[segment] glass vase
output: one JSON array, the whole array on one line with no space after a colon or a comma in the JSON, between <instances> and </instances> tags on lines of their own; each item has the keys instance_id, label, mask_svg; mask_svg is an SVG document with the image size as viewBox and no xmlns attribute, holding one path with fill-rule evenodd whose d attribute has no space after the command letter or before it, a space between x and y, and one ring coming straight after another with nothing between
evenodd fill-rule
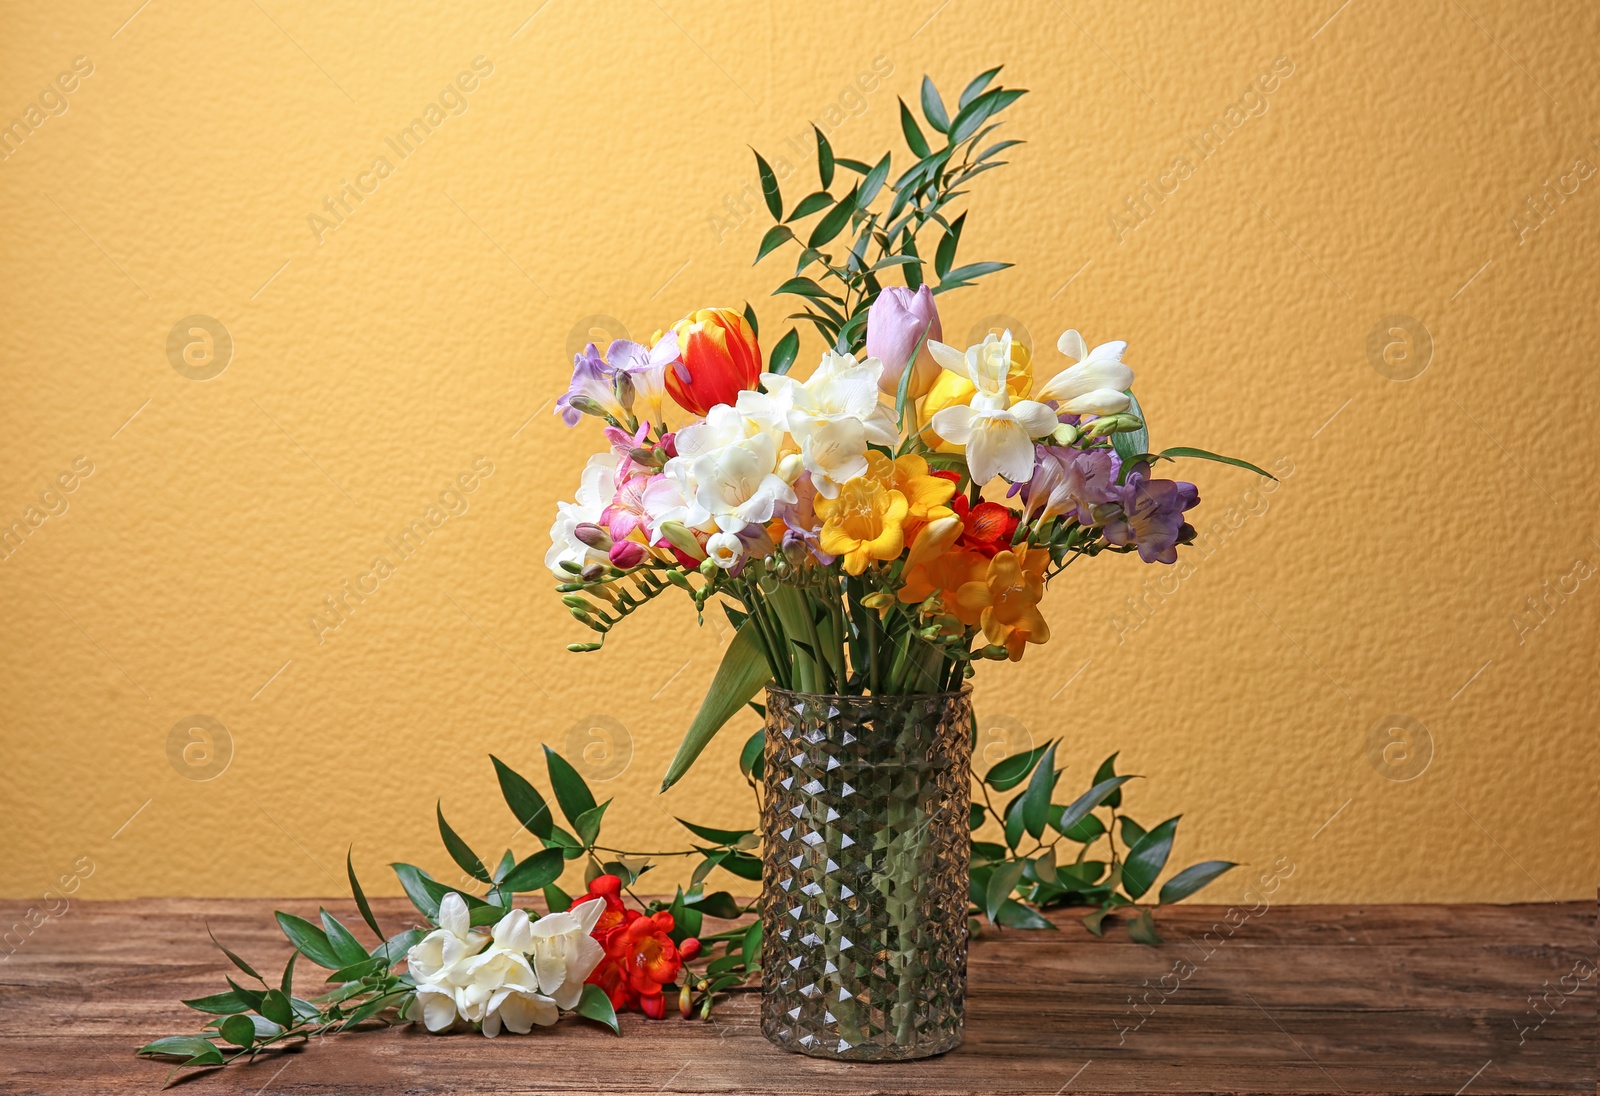
<instances>
[{"instance_id":1,"label":"glass vase","mask_svg":"<svg viewBox=\"0 0 1600 1096\"><path fill-rule=\"evenodd\" d=\"M818 695L767 688L763 810L764 856L762 903L762 1031L783 1049L819 1057L856 1060L902 1060L939 1054L958 1046L963 1032L969 895L971 692L867 697Z\"/></svg>"}]
</instances>

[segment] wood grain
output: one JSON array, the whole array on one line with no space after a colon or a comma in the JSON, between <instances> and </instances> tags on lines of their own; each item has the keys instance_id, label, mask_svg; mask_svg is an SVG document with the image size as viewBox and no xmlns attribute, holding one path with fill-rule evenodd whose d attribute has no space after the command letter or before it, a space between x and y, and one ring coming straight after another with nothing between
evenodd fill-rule
<instances>
[{"instance_id":1,"label":"wood grain","mask_svg":"<svg viewBox=\"0 0 1600 1096\"><path fill-rule=\"evenodd\" d=\"M891 1065L839 1064L783 1054L760 1037L757 994L734 995L708 1023L625 1017L623 1038L576 1019L526 1037L432 1036L407 1028L340 1036L183 1081L177 1089L194 1094L607 1093L1340 1093L1596 1092L1596 994L1595 957L1595 909L1584 903L1508 906L1275 906L1244 916L1221 907L1179 907L1162 915L1163 948L1136 946L1117 928L1101 940L1088 936L1069 914L1056 916L1062 933L1005 931L974 941L971 953L967 1036L961 1048L939 1059ZM168 1067L133 1057L135 1047L158 1036L194 1031L202 1017L177 1002L220 990L228 965L206 938L205 927L271 977L290 950L270 918L273 908L314 915L318 903L301 899L150 899L78 904L39 927L0 963L0 1093L156 1091ZM404 900L378 900L378 915L392 932L416 916ZM22 920L27 904L0 901L0 927ZM347 900L327 904L351 925L358 919ZM1557 990L1564 974L1577 991Z\"/></svg>"}]
</instances>

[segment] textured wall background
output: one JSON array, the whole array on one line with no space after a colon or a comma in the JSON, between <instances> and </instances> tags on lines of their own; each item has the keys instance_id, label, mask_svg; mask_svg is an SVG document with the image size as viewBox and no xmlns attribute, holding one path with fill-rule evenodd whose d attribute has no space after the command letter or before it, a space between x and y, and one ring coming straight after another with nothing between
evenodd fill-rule
<instances>
[{"instance_id":1,"label":"textured wall background","mask_svg":"<svg viewBox=\"0 0 1600 1096\"><path fill-rule=\"evenodd\" d=\"M682 785L660 800L653 791L726 640L674 602L654 607L596 657L563 652L588 635L563 613L541 564L554 500L569 496L595 436L570 434L551 413L577 337L613 325L643 337L696 306L753 300L772 340L787 309L767 295L784 273L750 263L763 226L749 143L811 175L808 122L823 124L840 154L871 158L899 139L896 104L929 71L949 96L992 63L1032 93L1004 116L1025 145L974 190L963 255L1018 265L941 301L951 340L999 313L1048 346L1063 327L1127 340L1156 441L1226 450L1280 471L1270 494L1245 471L1190 464L1213 545L1180 571L1111 558L1073 570L1047 598L1056 639L1018 666L986 666L978 691L987 760L1057 735L1075 788L1113 748L1140 774L1130 805L1146 824L1185 811L1176 858L1296 863L1285 900L1533 900L1589 896L1596 881L1596 398L1600 7L1459 0L1126 5L953 0L887 5L526 0L475 6L123 0L111 5L7 5L0 35L0 120L15 120L0 168L4 316L0 518L23 525L5 544L1 892L36 896L89 861L80 896L342 893L346 843L375 890L388 859L448 867L433 824L435 797L470 841L498 849L512 830L486 756L492 751L542 781L541 742L586 760L615 843L676 844L669 814L720 826L750 817L732 762L755 717L727 731ZM445 520L343 623L319 629L312 618L432 505ZM465 71L473 88L407 158L387 144ZM335 227L326 201L381 157L394 167ZM1232 901L1248 881L1240 874L1208 893ZM206 726L216 753L182 747ZM1192 142L1225 132L1208 157Z\"/></svg>"}]
</instances>

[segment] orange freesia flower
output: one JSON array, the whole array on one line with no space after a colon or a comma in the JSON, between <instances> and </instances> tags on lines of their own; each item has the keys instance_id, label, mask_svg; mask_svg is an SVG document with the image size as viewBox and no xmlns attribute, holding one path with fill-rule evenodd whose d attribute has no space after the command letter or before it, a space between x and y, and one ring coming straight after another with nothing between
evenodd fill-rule
<instances>
[{"instance_id":1,"label":"orange freesia flower","mask_svg":"<svg viewBox=\"0 0 1600 1096\"><path fill-rule=\"evenodd\" d=\"M917 604L934 594L939 595L947 610L968 627L980 624L982 607L967 609L958 601L957 592L967 584L983 582L988 570L988 561L979 553L956 547L952 547L928 559L916 563L907 569L898 596L903 603Z\"/></svg>"},{"instance_id":2,"label":"orange freesia flower","mask_svg":"<svg viewBox=\"0 0 1600 1096\"><path fill-rule=\"evenodd\" d=\"M756 336L744 316L731 308L699 309L673 325L679 348L679 361L668 365L665 371L665 386L674 403L696 415L703 416L716 404L734 404L739 391L756 388L762 366L762 359Z\"/></svg>"},{"instance_id":3,"label":"orange freesia flower","mask_svg":"<svg viewBox=\"0 0 1600 1096\"><path fill-rule=\"evenodd\" d=\"M992 558L982 579L963 583L956 592L955 602L959 615L976 613L989 643L1006 647L1011 662L1020 660L1026 643L1042 644L1050 638L1049 627L1037 608L1044 589L1043 573L1048 561L1048 554L1041 550L1031 551L1024 545L1014 550L1001 551Z\"/></svg>"},{"instance_id":4,"label":"orange freesia flower","mask_svg":"<svg viewBox=\"0 0 1600 1096\"><path fill-rule=\"evenodd\" d=\"M906 496L908 507L907 534L912 534L926 522L953 515L948 504L956 492L956 482L932 473L925 458L913 453L895 459L891 466L888 457L873 450L869 456L869 474L884 479L892 474L893 486Z\"/></svg>"}]
</instances>

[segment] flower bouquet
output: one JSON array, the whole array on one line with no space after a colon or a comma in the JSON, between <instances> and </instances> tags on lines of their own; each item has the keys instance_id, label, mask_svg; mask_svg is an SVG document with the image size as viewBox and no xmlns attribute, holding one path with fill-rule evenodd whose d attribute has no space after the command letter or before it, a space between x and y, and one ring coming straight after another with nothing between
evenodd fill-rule
<instances>
[{"instance_id":1,"label":"flower bouquet","mask_svg":"<svg viewBox=\"0 0 1600 1096\"><path fill-rule=\"evenodd\" d=\"M1083 904L1091 933L1121 914L1134 940L1158 945L1152 910L1189 896L1234 865L1207 860L1156 884L1171 852L1177 817L1145 830L1120 810L1127 781L1107 757L1079 796L1057 804L1056 741L1004 758L983 775L972 803L970 677L981 660L1016 661L1051 634L1041 603L1046 585L1078 559L1110 551L1168 564L1195 534L1184 515L1199 502L1195 485L1155 477L1158 464L1187 456L1255 466L1188 447L1153 451L1122 341L1090 344L1068 329L1044 361L1008 329L964 347L946 343L936 298L1009 265L955 262L967 216L948 207L1016 141L984 142L1022 90L998 85L996 68L973 79L950 112L929 79L921 87L922 124L903 102L901 124L914 162L891 181L889 153L872 163L839 157L816 130L818 188L785 210L778 173L757 153L764 198L776 224L762 237L756 261L790 248L796 272L777 288L824 341L814 369L796 377L800 331L790 327L763 360L754 309L698 309L644 344L622 341L580 353L557 411L569 425L598 418L607 445L587 461L574 502L559 502L546 561L573 616L599 635L568 649L594 652L619 622L673 587L689 595L699 615L718 604L735 630L720 667L665 776L663 791L679 779L729 719L749 704L766 723L740 750L739 770L756 795L760 831L682 823L695 840L687 850L638 853L600 843L606 810L571 763L543 747L551 799L500 758L491 758L505 803L539 851L481 857L436 809L440 838L460 874L452 883L409 863L391 867L426 924L385 933L347 856L350 893L373 945L325 909L318 923L281 911L276 919L294 952L273 982L218 941L244 979L185 1005L211 1017L200 1034L160 1038L138 1053L192 1067L218 1066L312 1037L412 1021L434 1031L528 1032L568 1011L619 1031L618 1012L709 1017L716 1001L759 976L763 1033L780 1046L812 1055L866 1060L923 1057L955 1047L963 1034L966 944L983 926L1054 929L1040 908ZM656 859L697 859L688 890L641 900L633 889ZM756 905L704 885L716 870L762 886ZM297 995L297 960L328 970L320 992ZM566 864L582 860L586 893L574 897L559 886ZM995 823L1003 841L973 841L972 832ZM989 794L1018 791L1001 809Z\"/></svg>"}]
</instances>

